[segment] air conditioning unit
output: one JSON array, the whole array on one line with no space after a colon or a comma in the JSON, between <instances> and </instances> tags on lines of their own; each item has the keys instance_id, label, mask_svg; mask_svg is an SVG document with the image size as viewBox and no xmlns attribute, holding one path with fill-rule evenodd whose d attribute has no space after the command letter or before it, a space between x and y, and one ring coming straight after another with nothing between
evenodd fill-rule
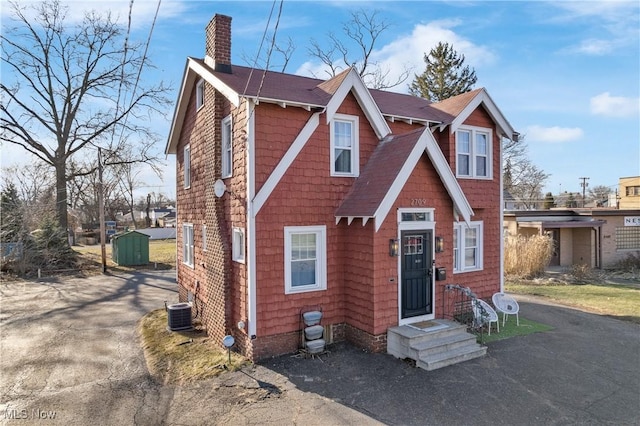
<instances>
[{"instance_id":1,"label":"air conditioning unit","mask_svg":"<svg viewBox=\"0 0 640 426\"><path fill-rule=\"evenodd\" d=\"M193 329L192 323L191 306L189 303L176 303L178 304L167 305L167 312L168 324L167 328L171 331L188 330Z\"/></svg>"}]
</instances>

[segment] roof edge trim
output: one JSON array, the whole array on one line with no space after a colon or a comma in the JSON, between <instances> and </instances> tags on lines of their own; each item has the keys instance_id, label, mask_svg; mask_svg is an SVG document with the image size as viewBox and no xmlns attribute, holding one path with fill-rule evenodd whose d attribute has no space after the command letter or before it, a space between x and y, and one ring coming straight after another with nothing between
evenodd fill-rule
<instances>
[{"instance_id":1,"label":"roof edge trim","mask_svg":"<svg viewBox=\"0 0 640 426\"><path fill-rule=\"evenodd\" d=\"M517 133L513 128L497 106L484 87L481 90L458 115L451 124L451 133L455 132L473 112L476 108L482 104L486 109L491 117L501 130L502 136L512 140Z\"/></svg>"}]
</instances>

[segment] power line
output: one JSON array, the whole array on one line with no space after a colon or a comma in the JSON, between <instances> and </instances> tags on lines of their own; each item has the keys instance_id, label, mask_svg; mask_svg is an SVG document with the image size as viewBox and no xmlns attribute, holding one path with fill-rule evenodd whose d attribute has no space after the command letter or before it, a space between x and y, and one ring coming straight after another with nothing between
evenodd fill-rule
<instances>
[{"instance_id":1,"label":"power line","mask_svg":"<svg viewBox=\"0 0 640 426\"><path fill-rule=\"evenodd\" d=\"M270 47L267 55L267 59L265 68L257 93L256 98L258 99L261 90L263 86L264 80L270 64L270 61L273 50L281 16L283 7L283 0L280 0L280 4L273 35ZM274 5L275 3L276 0L274 0Z\"/></svg>"},{"instance_id":2,"label":"power line","mask_svg":"<svg viewBox=\"0 0 640 426\"><path fill-rule=\"evenodd\" d=\"M263 45L266 38L270 23L272 17L276 2L276 0L274 0L268 18L267 23L265 27L259 47L248 78L244 89L242 95L246 95L248 88L254 69L256 69Z\"/></svg>"},{"instance_id":3,"label":"power line","mask_svg":"<svg viewBox=\"0 0 640 426\"><path fill-rule=\"evenodd\" d=\"M144 50L132 92L131 93L131 102L134 102L135 93L137 89L147 56L150 43L155 25L161 4L161 0L158 0L158 2L154 16ZM128 113L125 117L121 132L120 139L122 139L124 132L125 127L128 117ZM129 17L129 22L131 19L131 11L133 4L134 0L131 0L130 6Z\"/></svg>"}]
</instances>

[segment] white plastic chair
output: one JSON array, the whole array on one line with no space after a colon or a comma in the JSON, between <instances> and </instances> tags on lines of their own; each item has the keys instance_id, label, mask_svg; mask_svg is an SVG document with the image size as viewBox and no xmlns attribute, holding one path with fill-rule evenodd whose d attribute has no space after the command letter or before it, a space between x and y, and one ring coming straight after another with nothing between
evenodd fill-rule
<instances>
[{"instance_id":1,"label":"white plastic chair","mask_svg":"<svg viewBox=\"0 0 640 426\"><path fill-rule=\"evenodd\" d=\"M491 323L496 323L497 332L499 332L499 319L498 315L494 309L488 304L484 301L480 299L472 299L472 308L474 316L476 319L477 323L484 325L484 323L488 323L488 336L491 332Z\"/></svg>"},{"instance_id":2,"label":"white plastic chair","mask_svg":"<svg viewBox=\"0 0 640 426\"><path fill-rule=\"evenodd\" d=\"M497 311L502 312L503 314L503 327L504 327L507 315L516 315L517 326L519 326L519 306L514 298L504 293L500 292L496 293L492 296L492 301Z\"/></svg>"}]
</instances>

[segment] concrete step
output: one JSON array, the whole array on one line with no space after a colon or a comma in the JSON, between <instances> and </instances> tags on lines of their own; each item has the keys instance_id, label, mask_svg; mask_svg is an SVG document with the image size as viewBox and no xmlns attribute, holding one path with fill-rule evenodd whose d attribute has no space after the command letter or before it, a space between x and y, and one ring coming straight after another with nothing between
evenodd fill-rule
<instances>
[{"instance_id":1,"label":"concrete step","mask_svg":"<svg viewBox=\"0 0 640 426\"><path fill-rule=\"evenodd\" d=\"M487 350L487 346L482 346L475 344L454 349L450 351L429 355L416 360L416 366L424 369L430 371L473 359L481 357L485 355Z\"/></svg>"},{"instance_id":2,"label":"concrete step","mask_svg":"<svg viewBox=\"0 0 640 426\"><path fill-rule=\"evenodd\" d=\"M420 342L410 344L410 358L417 359L444 352L448 352L466 346L477 346L476 337L473 335L463 330L455 334L449 334Z\"/></svg>"},{"instance_id":3,"label":"concrete step","mask_svg":"<svg viewBox=\"0 0 640 426\"><path fill-rule=\"evenodd\" d=\"M466 334L466 326L460 324L449 320L436 320L443 326L429 330L422 330L406 325L393 327L388 330L387 337L387 352L392 355L400 359L409 358L416 359L416 354L412 347L421 343L450 336L460 335L462 333Z\"/></svg>"},{"instance_id":4,"label":"concrete step","mask_svg":"<svg viewBox=\"0 0 640 426\"><path fill-rule=\"evenodd\" d=\"M441 326L423 330L408 326L393 327L388 330L387 339L387 352L396 357L402 359L410 358L415 360L417 366L430 371L450 365L480 357L486 354L487 348L478 344L475 335L466 332L466 326L452 321L444 320L437 320Z\"/></svg>"}]
</instances>

